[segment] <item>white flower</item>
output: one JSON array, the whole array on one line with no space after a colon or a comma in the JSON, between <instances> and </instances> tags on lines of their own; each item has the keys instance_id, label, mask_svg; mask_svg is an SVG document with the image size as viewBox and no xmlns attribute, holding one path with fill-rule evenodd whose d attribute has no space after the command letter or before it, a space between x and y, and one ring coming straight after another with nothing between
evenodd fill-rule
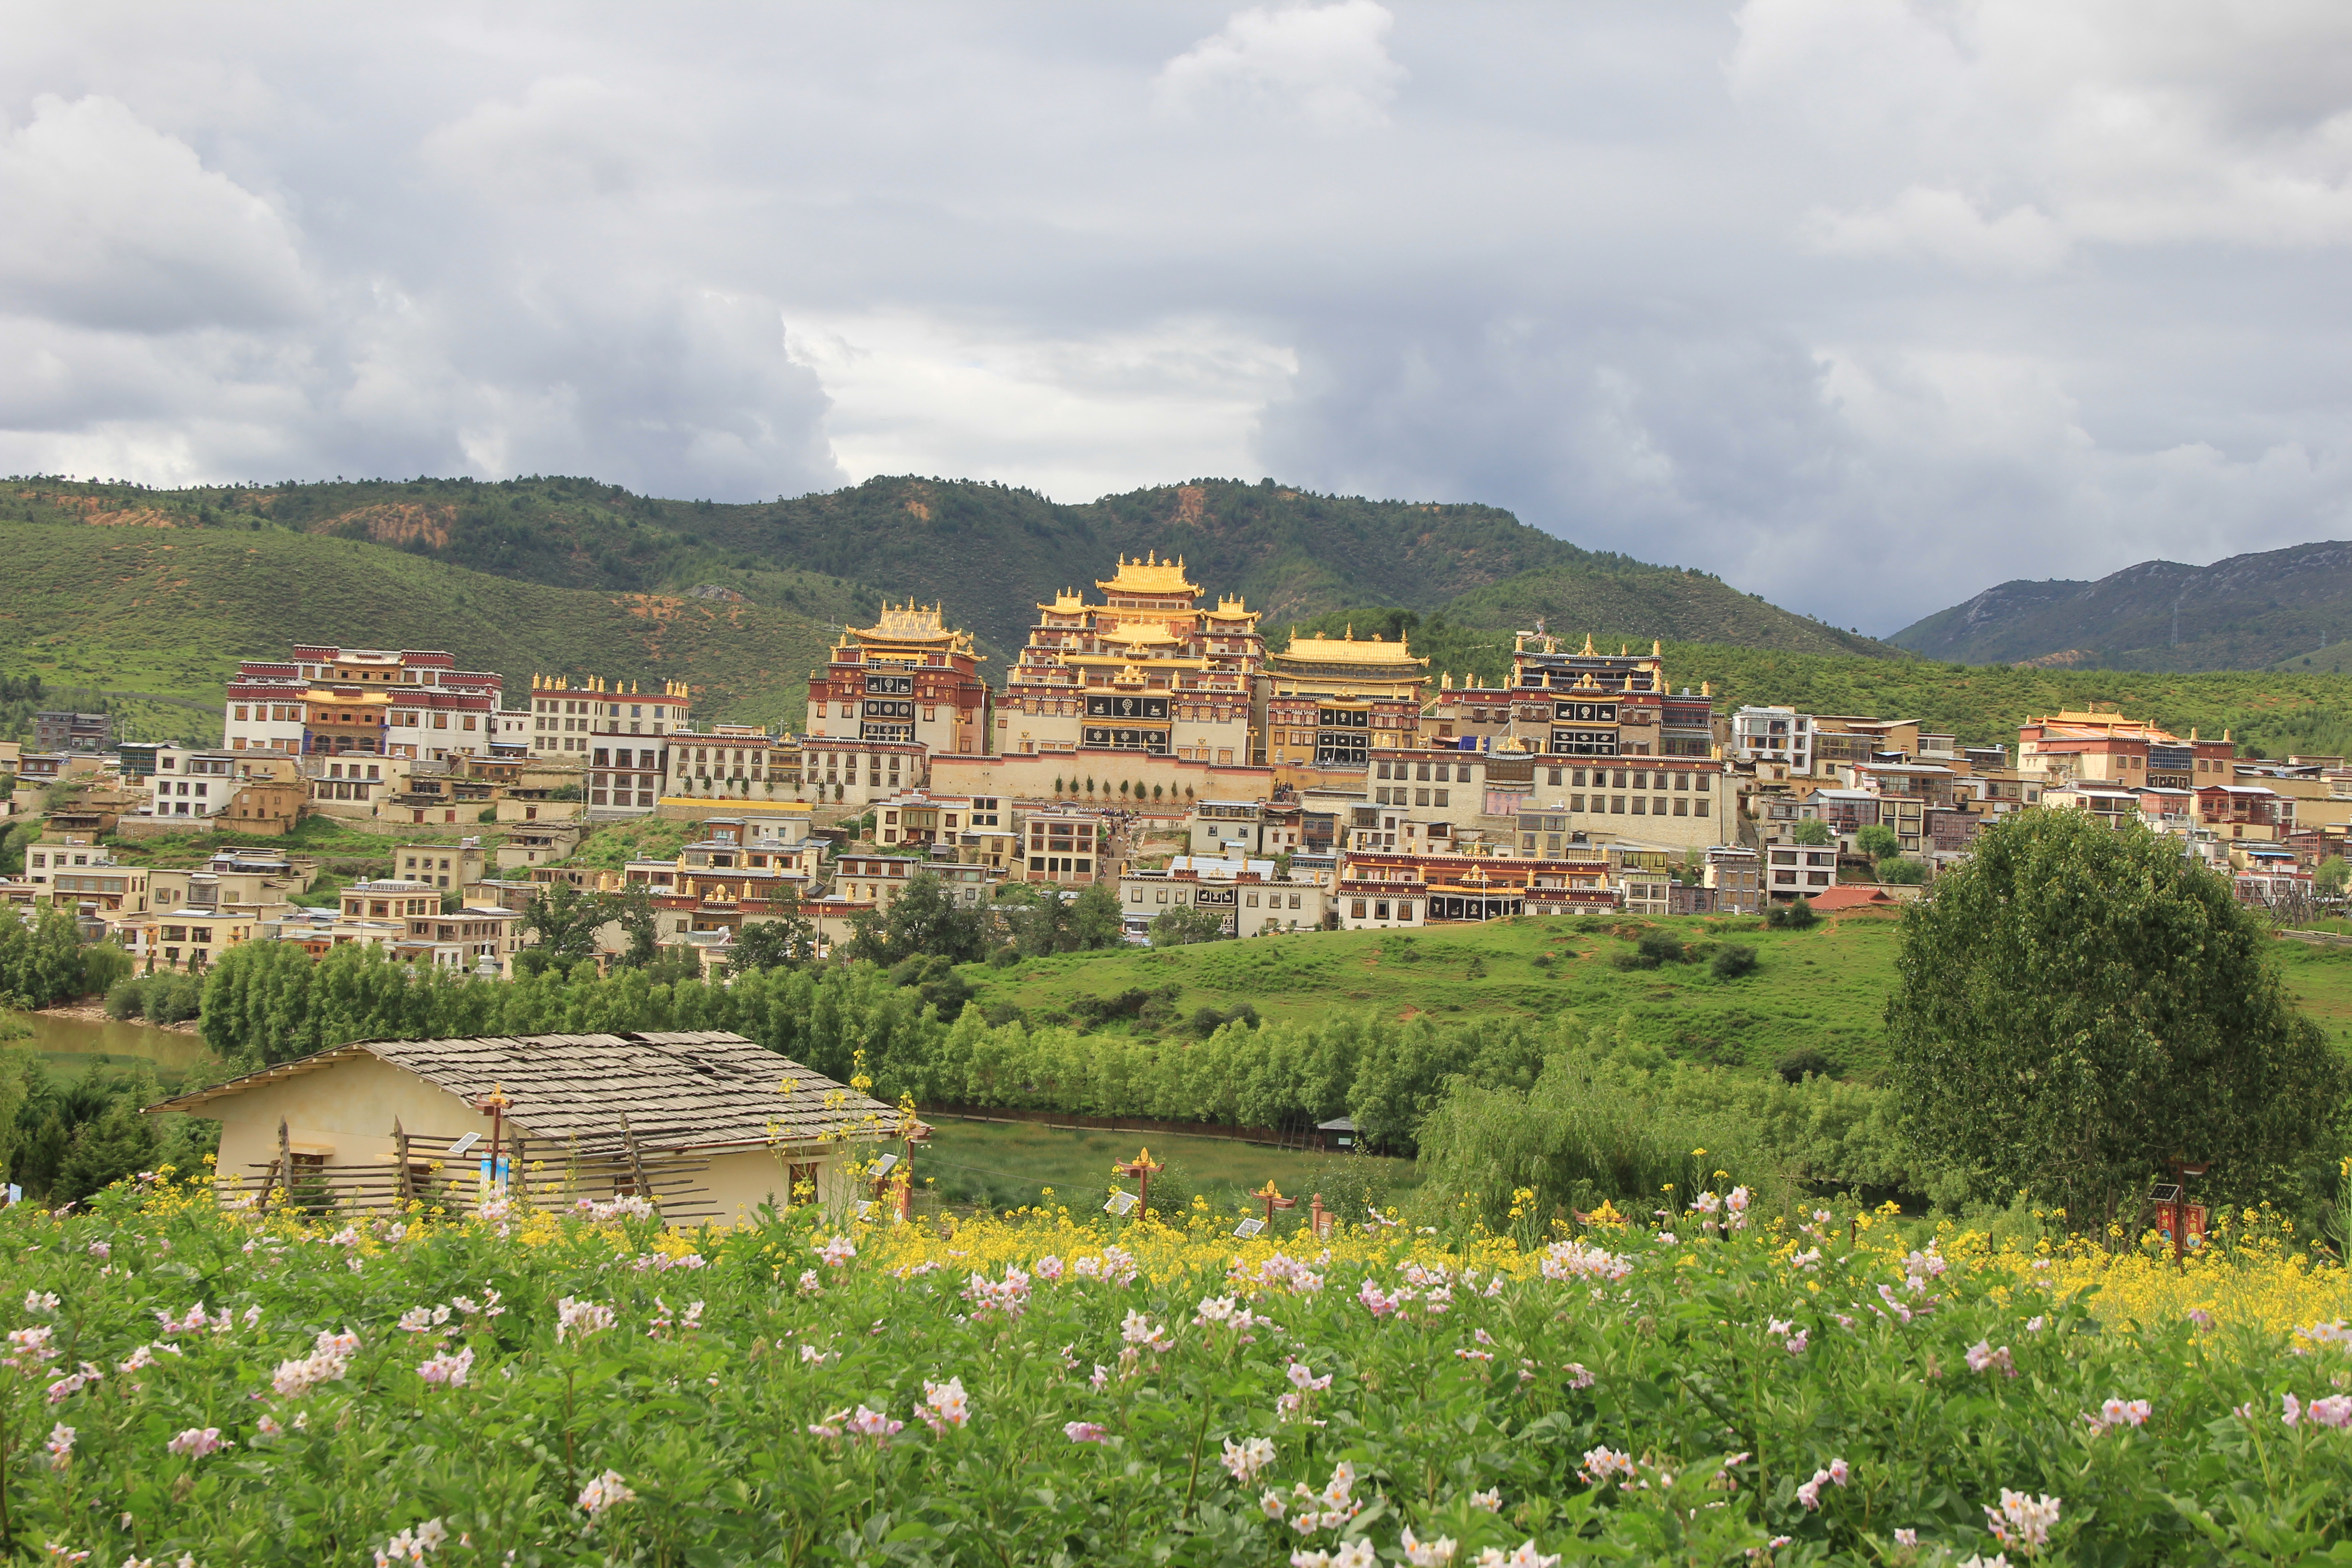
<instances>
[{"instance_id":1,"label":"white flower","mask_svg":"<svg viewBox=\"0 0 2352 1568\"><path fill-rule=\"evenodd\" d=\"M856 1256L856 1248L853 1240L847 1236L836 1235L824 1243L819 1250L820 1259L828 1266L838 1268L845 1266L849 1260Z\"/></svg>"},{"instance_id":2,"label":"white flower","mask_svg":"<svg viewBox=\"0 0 2352 1568\"><path fill-rule=\"evenodd\" d=\"M69 1461L77 1436L77 1429L61 1424L53 1425L53 1429L46 1447L55 1465L62 1467Z\"/></svg>"},{"instance_id":3,"label":"white flower","mask_svg":"<svg viewBox=\"0 0 2352 1568\"><path fill-rule=\"evenodd\" d=\"M570 1335L584 1335L610 1329L615 1321L615 1312L610 1305L565 1297L559 1300L558 1342L562 1342Z\"/></svg>"},{"instance_id":4,"label":"white flower","mask_svg":"<svg viewBox=\"0 0 2352 1568\"><path fill-rule=\"evenodd\" d=\"M1452 1538L1442 1538L1433 1542L1420 1542L1408 1525L1402 1532L1401 1545L1407 1560L1415 1568L1443 1568L1452 1561L1456 1552L1456 1543Z\"/></svg>"},{"instance_id":5,"label":"white flower","mask_svg":"<svg viewBox=\"0 0 2352 1568\"><path fill-rule=\"evenodd\" d=\"M1499 1512L1502 1504L1499 1488L1473 1493L1469 1500L1471 1506L1491 1512Z\"/></svg>"},{"instance_id":6,"label":"white flower","mask_svg":"<svg viewBox=\"0 0 2352 1568\"><path fill-rule=\"evenodd\" d=\"M467 1382L474 1359L472 1347L467 1347L455 1355L436 1354L419 1365L418 1373L425 1383L455 1387L463 1385Z\"/></svg>"},{"instance_id":7,"label":"white flower","mask_svg":"<svg viewBox=\"0 0 2352 1568\"><path fill-rule=\"evenodd\" d=\"M54 1312L59 1305L59 1297L54 1293L46 1293L28 1289L24 1301L25 1310L29 1312Z\"/></svg>"},{"instance_id":8,"label":"white flower","mask_svg":"<svg viewBox=\"0 0 2352 1568\"><path fill-rule=\"evenodd\" d=\"M2004 1547L2017 1547L2031 1552L2048 1543L2050 1530L2058 1522L2062 1500L2044 1494L2038 1499L2003 1487L1999 1506L1985 1505L1990 1531Z\"/></svg>"},{"instance_id":9,"label":"white flower","mask_svg":"<svg viewBox=\"0 0 2352 1568\"><path fill-rule=\"evenodd\" d=\"M1261 1471L1275 1462L1277 1456L1275 1445L1267 1437L1252 1437L1245 1444L1237 1444L1229 1438L1224 1441L1221 1462L1236 1482L1245 1485L1253 1481Z\"/></svg>"},{"instance_id":10,"label":"white flower","mask_svg":"<svg viewBox=\"0 0 2352 1568\"><path fill-rule=\"evenodd\" d=\"M626 1485L617 1472L608 1469L589 1482L580 1494L577 1505L593 1519L605 1509L635 1500L636 1495Z\"/></svg>"}]
</instances>

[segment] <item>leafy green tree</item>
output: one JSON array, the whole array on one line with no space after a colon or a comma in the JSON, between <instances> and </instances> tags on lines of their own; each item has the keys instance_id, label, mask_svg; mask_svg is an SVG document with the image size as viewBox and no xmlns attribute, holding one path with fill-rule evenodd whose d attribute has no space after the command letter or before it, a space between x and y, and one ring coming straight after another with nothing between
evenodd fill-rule
<instances>
[{"instance_id":1,"label":"leafy green tree","mask_svg":"<svg viewBox=\"0 0 2352 1568\"><path fill-rule=\"evenodd\" d=\"M977 962L984 951L984 931L979 910L960 907L948 885L929 870L915 872L885 915L862 914L854 920L849 955L887 966L913 955L938 955L955 963Z\"/></svg>"},{"instance_id":2,"label":"leafy green tree","mask_svg":"<svg viewBox=\"0 0 2352 1568\"><path fill-rule=\"evenodd\" d=\"M2348 884L2352 886L2352 862L2338 856L2321 860L2315 869L2314 877L2315 890L2324 897L2343 897Z\"/></svg>"},{"instance_id":3,"label":"leafy green tree","mask_svg":"<svg viewBox=\"0 0 2352 1568\"><path fill-rule=\"evenodd\" d=\"M1857 845L1874 862L1895 857L1901 852L1899 839L1894 830L1883 824L1871 824L1861 828L1856 835Z\"/></svg>"},{"instance_id":4,"label":"leafy green tree","mask_svg":"<svg viewBox=\"0 0 2352 1568\"><path fill-rule=\"evenodd\" d=\"M1922 863L1897 856L1891 856L1876 861L1875 873L1879 883L1890 885L1916 885L1927 880L1928 868Z\"/></svg>"},{"instance_id":5,"label":"leafy green tree","mask_svg":"<svg viewBox=\"0 0 2352 1568\"><path fill-rule=\"evenodd\" d=\"M612 900L603 894L583 891L568 881L559 879L530 898L523 916L521 929L538 939L522 952L534 954L530 966L534 970L572 964L595 955L597 931L615 917Z\"/></svg>"},{"instance_id":6,"label":"leafy green tree","mask_svg":"<svg viewBox=\"0 0 2352 1568\"><path fill-rule=\"evenodd\" d=\"M1227 934L1221 916L1193 905L1175 905L1155 916L1150 927L1150 942L1154 949L1223 940Z\"/></svg>"},{"instance_id":7,"label":"leafy green tree","mask_svg":"<svg viewBox=\"0 0 2352 1568\"><path fill-rule=\"evenodd\" d=\"M632 883L617 893L600 895L611 919L618 923L628 945L614 962L625 967L644 968L656 963L660 954L656 922L649 883Z\"/></svg>"},{"instance_id":8,"label":"leafy green tree","mask_svg":"<svg viewBox=\"0 0 2352 1568\"><path fill-rule=\"evenodd\" d=\"M781 968L801 968L814 961L816 935L810 922L795 913L746 924L738 933L729 961L729 974L737 975Z\"/></svg>"},{"instance_id":9,"label":"leafy green tree","mask_svg":"<svg viewBox=\"0 0 2352 1568\"><path fill-rule=\"evenodd\" d=\"M2117 832L2083 813L2037 809L1984 830L1970 859L1940 879L1934 896L1906 910L1896 990L1887 1007L1895 1084L1906 1134L1939 1199L2006 1199L2021 1188L2060 1204L2079 1222L2136 1219L2143 1187L2176 1156L2212 1163L2205 1191L2229 1201L2280 1194L2341 1103L2352 1077L2315 1025L2296 1014L2268 955L2271 934L2220 875L2187 861L2174 846L2138 826Z\"/></svg>"},{"instance_id":10,"label":"leafy green tree","mask_svg":"<svg viewBox=\"0 0 2352 1568\"><path fill-rule=\"evenodd\" d=\"M1816 818L1806 818L1794 823L1790 835L1791 842L1800 846L1821 847L1830 845L1834 840L1828 825Z\"/></svg>"},{"instance_id":11,"label":"leafy green tree","mask_svg":"<svg viewBox=\"0 0 2352 1568\"><path fill-rule=\"evenodd\" d=\"M1079 892L1068 904L1068 930L1076 950L1095 951L1119 946L1124 942L1121 910L1116 885L1099 880Z\"/></svg>"}]
</instances>

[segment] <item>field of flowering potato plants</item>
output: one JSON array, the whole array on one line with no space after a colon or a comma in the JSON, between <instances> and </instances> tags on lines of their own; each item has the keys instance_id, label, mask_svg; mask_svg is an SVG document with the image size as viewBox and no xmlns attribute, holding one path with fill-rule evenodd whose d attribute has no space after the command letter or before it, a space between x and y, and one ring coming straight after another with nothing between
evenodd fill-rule
<instances>
[{"instance_id":1,"label":"field of flowering potato plants","mask_svg":"<svg viewBox=\"0 0 2352 1568\"><path fill-rule=\"evenodd\" d=\"M1981 1235L1927 1237L1847 1209L1760 1222L1718 1200L1664 1231L1604 1224L1581 1236L1441 1237L1394 1226L1237 1242L1204 1213L1183 1227L1036 1213L1008 1220L867 1227L800 1210L763 1227L681 1235L620 1210L346 1223L222 1212L205 1189L154 1179L119 1185L68 1218L22 1206L0 1216L7 1286L0 1522L17 1558L43 1563L243 1565L852 1563L1539 1565L1580 1561L1793 1563L2352 1562L2352 1289L2273 1243L2222 1247L2184 1276L2156 1258L1988 1248Z\"/></svg>"}]
</instances>

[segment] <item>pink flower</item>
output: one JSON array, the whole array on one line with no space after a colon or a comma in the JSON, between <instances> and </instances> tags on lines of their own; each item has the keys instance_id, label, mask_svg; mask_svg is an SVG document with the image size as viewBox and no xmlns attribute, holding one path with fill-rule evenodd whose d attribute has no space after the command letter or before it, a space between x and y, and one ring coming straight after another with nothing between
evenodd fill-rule
<instances>
[{"instance_id":1,"label":"pink flower","mask_svg":"<svg viewBox=\"0 0 2352 1568\"><path fill-rule=\"evenodd\" d=\"M2334 1394L2314 1399L2305 1410L2308 1418L2323 1426L2338 1430L2352 1427L2352 1396Z\"/></svg>"},{"instance_id":2,"label":"pink flower","mask_svg":"<svg viewBox=\"0 0 2352 1568\"><path fill-rule=\"evenodd\" d=\"M231 1445L223 1439L218 1427L185 1428L166 1443L167 1452L174 1455L201 1458Z\"/></svg>"},{"instance_id":3,"label":"pink flower","mask_svg":"<svg viewBox=\"0 0 2352 1568\"><path fill-rule=\"evenodd\" d=\"M556 1336L560 1343L569 1336L583 1336L613 1328L616 1314L610 1305L565 1297L559 1300L559 1319Z\"/></svg>"},{"instance_id":4,"label":"pink flower","mask_svg":"<svg viewBox=\"0 0 2352 1568\"><path fill-rule=\"evenodd\" d=\"M1966 1352L1967 1363L1972 1372L1981 1373L1996 1369L2011 1377L2017 1376L2009 1347L1992 1348L1987 1341L1980 1341Z\"/></svg>"},{"instance_id":5,"label":"pink flower","mask_svg":"<svg viewBox=\"0 0 2352 1568\"><path fill-rule=\"evenodd\" d=\"M53 1425L53 1429L46 1447L55 1465L61 1467L69 1461L77 1436L77 1429L60 1424Z\"/></svg>"},{"instance_id":6,"label":"pink flower","mask_svg":"<svg viewBox=\"0 0 2352 1568\"><path fill-rule=\"evenodd\" d=\"M1220 1462L1236 1482L1245 1485L1255 1480L1258 1474L1276 1461L1276 1448L1271 1440L1259 1436L1239 1445L1229 1438L1224 1441Z\"/></svg>"},{"instance_id":7,"label":"pink flower","mask_svg":"<svg viewBox=\"0 0 2352 1568\"><path fill-rule=\"evenodd\" d=\"M464 1385L467 1382L474 1357L472 1347L467 1347L455 1355L436 1354L418 1366L419 1376L427 1384L456 1387Z\"/></svg>"},{"instance_id":8,"label":"pink flower","mask_svg":"<svg viewBox=\"0 0 2352 1568\"><path fill-rule=\"evenodd\" d=\"M2111 1396L2104 1403L2101 1412L2097 1415L2085 1415L2084 1418L2095 1436L2122 1426L2139 1426L2146 1423L2151 1412L2150 1403L2146 1400L2126 1401Z\"/></svg>"},{"instance_id":9,"label":"pink flower","mask_svg":"<svg viewBox=\"0 0 2352 1568\"><path fill-rule=\"evenodd\" d=\"M925 1401L916 1411L936 1435L949 1427L963 1428L970 1422L970 1413L966 1392L958 1377L942 1384L924 1381Z\"/></svg>"},{"instance_id":10,"label":"pink flower","mask_svg":"<svg viewBox=\"0 0 2352 1568\"><path fill-rule=\"evenodd\" d=\"M1088 1422L1074 1421L1066 1424L1063 1429L1066 1437L1073 1443L1087 1443L1101 1444L1108 1440L1108 1433L1101 1424Z\"/></svg>"},{"instance_id":11,"label":"pink flower","mask_svg":"<svg viewBox=\"0 0 2352 1568\"><path fill-rule=\"evenodd\" d=\"M1629 1479L1636 1474L1636 1467L1630 1455L1603 1447L1586 1451L1580 1474L1589 1484L1600 1484L1613 1477Z\"/></svg>"},{"instance_id":12,"label":"pink flower","mask_svg":"<svg viewBox=\"0 0 2352 1568\"><path fill-rule=\"evenodd\" d=\"M847 1236L836 1235L826 1241L819 1249L820 1259L826 1265L835 1268L845 1267L856 1254L856 1248L853 1240Z\"/></svg>"}]
</instances>

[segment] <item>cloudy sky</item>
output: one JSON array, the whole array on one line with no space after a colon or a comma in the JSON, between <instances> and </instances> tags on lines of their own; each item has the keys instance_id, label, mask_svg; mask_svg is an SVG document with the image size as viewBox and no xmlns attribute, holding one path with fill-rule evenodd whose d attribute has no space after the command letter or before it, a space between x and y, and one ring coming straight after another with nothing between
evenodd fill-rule
<instances>
[{"instance_id":1,"label":"cloudy sky","mask_svg":"<svg viewBox=\"0 0 2352 1568\"><path fill-rule=\"evenodd\" d=\"M373 475L582 473L666 496L762 500L898 471L1003 479L1066 500L1208 474L1397 498L1488 500L1578 542L1708 570L1786 605L1881 633L2005 578L2095 575L2155 554L2189 561L2352 533L2347 260L2352 237L2352 5L2278 0L1763 0L1694 3L1181 5L0 5L0 470L183 481Z\"/></svg>"}]
</instances>

